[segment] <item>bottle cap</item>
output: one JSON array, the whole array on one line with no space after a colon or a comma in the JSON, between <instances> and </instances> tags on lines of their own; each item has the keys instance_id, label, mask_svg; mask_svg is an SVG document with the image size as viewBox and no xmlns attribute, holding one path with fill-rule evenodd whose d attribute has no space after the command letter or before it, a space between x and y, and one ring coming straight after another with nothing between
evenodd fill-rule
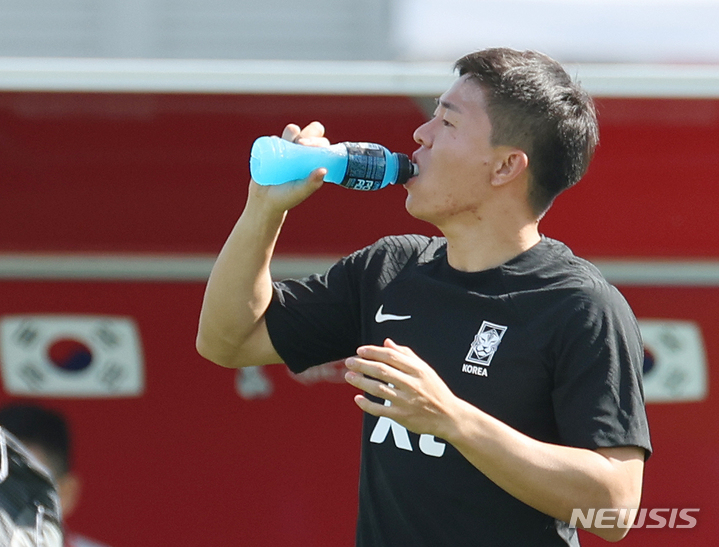
<instances>
[{"instance_id":1,"label":"bottle cap","mask_svg":"<svg viewBox=\"0 0 719 547\"><path fill-rule=\"evenodd\" d=\"M396 153L398 161L398 171L396 184L405 184L409 179L418 175L419 171L417 164L411 162L408 156L402 153Z\"/></svg>"}]
</instances>

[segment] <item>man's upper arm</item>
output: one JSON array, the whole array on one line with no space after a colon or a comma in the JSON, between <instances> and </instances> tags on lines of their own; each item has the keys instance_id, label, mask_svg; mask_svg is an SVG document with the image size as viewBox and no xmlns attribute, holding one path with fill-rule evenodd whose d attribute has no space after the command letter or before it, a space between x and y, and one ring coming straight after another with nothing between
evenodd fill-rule
<instances>
[{"instance_id":1,"label":"man's upper arm","mask_svg":"<svg viewBox=\"0 0 719 547\"><path fill-rule=\"evenodd\" d=\"M643 347L639 330L631 309L616 290L607 285L596 294L588 293L567 301L572 311L566 317L567 321L562 326L560 342L554 351L559 355L554 373L555 383L552 396L561 444L596 449L607 447L639 447L642 462L646 453L652 452L642 387Z\"/></svg>"},{"instance_id":2,"label":"man's upper arm","mask_svg":"<svg viewBox=\"0 0 719 547\"><path fill-rule=\"evenodd\" d=\"M269 335L266 321L263 316L257 323L251 333L247 336L242 344L238 346L231 342L224 344L208 344L205 337L199 334L196 343L198 352L205 358L221 366L229 368L240 368L270 364L283 363L282 359L276 351Z\"/></svg>"},{"instance_id":3,"label":"man's upper arm","mask_svg":"<svg viewBox=\"0 0 719 547\"><path fill-rule=\"evenodd\" d=\"M279 355L275 349L270 336L265 318L263 317L258 323L253 331L248 337L243 345L238 351L235 359L236 365L232 368L238 368L271 364L278 364L283 363L283 359Z\"/></svg>"}]
</instances>

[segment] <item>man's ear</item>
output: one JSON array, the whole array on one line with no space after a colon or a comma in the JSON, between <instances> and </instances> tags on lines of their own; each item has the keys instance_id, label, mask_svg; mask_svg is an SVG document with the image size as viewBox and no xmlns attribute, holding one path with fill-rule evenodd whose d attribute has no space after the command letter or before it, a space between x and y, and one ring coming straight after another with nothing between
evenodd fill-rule
<instances>
[{"instance_id":1,"label":"man's ear","mask_svg":"<svg viewBox=\"0 0 719 547\"><path fill-rule=\"evenodd\" d=\"M503 185L527 173L529 159L527 155L524 151L516 148L502 147L498 151L500 153L497 159L496 167L492 179L492 185L497 186Z\"/></svg>"}]
</instances>

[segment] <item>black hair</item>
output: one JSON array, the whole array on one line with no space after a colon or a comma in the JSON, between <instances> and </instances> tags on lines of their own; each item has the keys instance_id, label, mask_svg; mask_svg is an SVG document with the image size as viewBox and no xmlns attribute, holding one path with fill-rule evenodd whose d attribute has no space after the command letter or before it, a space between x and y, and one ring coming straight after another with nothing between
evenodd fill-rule
<instances>
[{"instance_id":1,"label":"black hair","mask_svg":"<svg viewBox=\"0 0 719 547\"><path fill-rule=\"evenodd\" d=\"M58 476L66 474L71 469L70 434L66 420L60 413L34 404L25 403L9 404L0 410L0 425L12 434L26 446L34 445L39 447L47 456L53 472Z\"/></svg>"},{"instance_id":2,"label":"black hair","mask_svg":"<svg viewBox=\"0 0 719 547\"><path fill-rule=\"evenodd\" d=\"M529 159L530 182L528 200L535 214L540 218L560 193L578 182L586 172L599 140L599 133L595 107L590 95L574 82L558 62L543 54L532 51L518 51L507 48L491 48L467 55L457 61L455 67L461 76L467 75L481 86L485 95L488 115L492 126L491 141L494 146L506 145L518 148L525 152Z\"/></svg>"}]
</instances>

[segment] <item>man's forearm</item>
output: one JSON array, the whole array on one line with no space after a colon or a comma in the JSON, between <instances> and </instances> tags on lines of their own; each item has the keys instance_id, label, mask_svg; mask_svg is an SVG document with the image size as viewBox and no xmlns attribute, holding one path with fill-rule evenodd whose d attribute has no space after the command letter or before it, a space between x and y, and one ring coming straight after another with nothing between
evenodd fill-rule
<instances>
[{"instance_id":1,"label":"man's forearm","mask_svg":"<svg viewBox=\"0 0 719 547\"><path fill-rule=\"evenodd\" d=\"M462 402L457 424L446 440L451 443L476 467L495 483L513 496L538 510L569 523L574 509L606 509L618 511L637 508L640 500L643 459L642 449L631 447L590 450L545 443L528 437L466 403ZM626 523L611 528L589 529L594 533L610 540L620 539L627 531Z\"/></svg>"}]
</instances>

